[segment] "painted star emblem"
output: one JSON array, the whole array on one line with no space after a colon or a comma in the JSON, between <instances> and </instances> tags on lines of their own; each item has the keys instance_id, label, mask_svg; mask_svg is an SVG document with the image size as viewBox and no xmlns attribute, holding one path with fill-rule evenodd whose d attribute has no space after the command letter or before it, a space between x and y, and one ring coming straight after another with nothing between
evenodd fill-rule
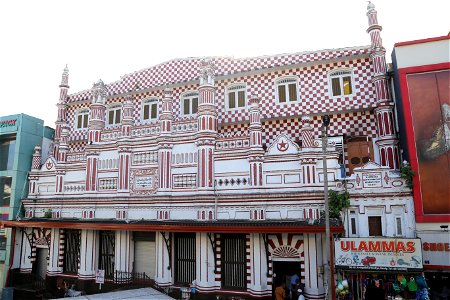
<instances>
[{"instance_id":1,"label":"painted star emblem","mask_svg":"<svg viewBox=\"0 0 450 300\"><path fill-rule=\"evenodd\" d=\"M278 150L282 152L286 151L289 147L289 144L287 143L283 140L280 140L282 141L278 143L277 146Z\"/></svg>"}]
</instances>

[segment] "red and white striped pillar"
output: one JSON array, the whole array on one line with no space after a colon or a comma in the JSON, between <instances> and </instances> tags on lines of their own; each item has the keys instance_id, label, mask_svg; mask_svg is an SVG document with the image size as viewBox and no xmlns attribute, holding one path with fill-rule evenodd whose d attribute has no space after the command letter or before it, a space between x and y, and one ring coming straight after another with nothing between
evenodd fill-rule
<instances>
[{"instance_id":1,"label":"red and white striped pillar","mask_svg":"<svg viewBox=\"0 0 450 300\"><path fill-rule=\"evenodd\" d=\"M380 33L382 28L378 23L377 16L377 12L374 5L369 2L367 9L367 13L369 25L367 31L370 35L371 41L371 56L374 73L372 80L375 90L376 98L377 102L375 111L377 122L377 134L378 138L375 144L378 146L380 158L380 164L384 166L388 166L393 169L399 169L400 163L398 144L398 139L395 131L394 114L393 115L394 104L391 98L389 87L386 62L385 59L385 48L383 47Z\"/></svg>"},{"instance_id":2,"label":"red and white striped pillar","mask_svg":"<svg viewBox=\"0 0 450 300\"><path fill-rule=\"evenodd\" d=\"M93 85L92 92L92 102L90 106L90 112L88 130L88 143L91 144L96 142L100 142L101 138L101 132L105 126L105 112L106 108L105 104L107 93L107 88L105 84L100 80Z\"/></svg>"},{"instance_id":3,"label":"red and white striped pillar","mask_svg":"<svg viewBox=\"0 0 450 300\"><path fill-rule=\"evenodd\" d=\"M119 150L119 162L118 183L118 192L120 193L124 193L129 192L129 184L131 160L131 151L130 149L125 147L121 147Z\"/></svg>"},{"instance_id":4,"label":"red and white striped pillar","mask_svg":"<svg viewBox=\"0 0 450 300\"><path fill-rule=\"evenodd\" d=\"M200 76L199 99L199 103L197 116L198 128L197 138L198 156L197 185L199 189L208 190L212 189L214 185L214 155L215 141L217 134L217 110L215 100L214 73L214 68L211 61L207 60L203 60L200 64Z\"/></svg>"},{"instance_id":5,"label":"red and white striped pillar","mask_svg":"<svg viewBox=\"0 0 450 300\"><path fill-rule=\"evenodd\" d=\"M96 192L98 189L97 181L98 175L98 167L99 155L97 152L89 151L90 152L86 152L86 169L85 190L87 192Z\"/></svg>"},{"instance_id":6,"label":"red and white striped pillar","mask_svg":"<svg viewBox=\"0 0 450 300\"><path fill-rule=\"evenodd\" d=\"M67 65L65 66L62 76L61 84L59 85L60 89L60 94L59 101L57 105L58 109L58 115L57 119L55 123L55 134L53 144L53 157L58 158L59 150L59 144L61 135L62 125L66 122L67 112L67 105L69 85L68 84L68 79L69 71Z\"/></svg>"},{"instance_id":7,"label":"red and white striped pillar","mask_svg":"<svg viewBox=\"0 0 450 300\"><path fill-rule=\"evenodd\" d=\"M259 98L251 96L249 98L249 110L250 124L249 128L250 142L249 165L250 169L250 182L252 186L263 186L263 164L264 150L262 146L262 129L261 118L259 108Z\"/></svg>"}]
</instances>

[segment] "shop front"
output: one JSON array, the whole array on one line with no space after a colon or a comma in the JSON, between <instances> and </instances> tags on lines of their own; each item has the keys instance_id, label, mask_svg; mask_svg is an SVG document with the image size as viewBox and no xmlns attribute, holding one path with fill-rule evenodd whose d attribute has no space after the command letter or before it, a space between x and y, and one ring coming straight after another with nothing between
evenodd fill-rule
<instances>
[{"instance_id":1,"label":"shop front","mask_svg":"<svg viewBox=\"0 0 450 300\"><path fill-rule=\"evenodd\" d=\"M368 238L342 238L335 240L334 244L335 258L335 265L337 273L337 282L336 293L338 299L367 299L368 294L377 297L372 299L395 299L396 296L401 296L406 299L410 299L421 286L423 266L421 243L421 239L397 238Z\"/></svg>"},{"instance_id":2,"label":"shop front","mask_svg":"<svg viewBox=\"0 0 450 300\"><path fill-rule=\"evenodd\" d=\"M423 231L418 234L422 241L422 245L424 266L424 274L430 287L431 299L450 299L450 236L448 231L443 231L439 232L435 231Z\"/></svg>"}]
</instances>

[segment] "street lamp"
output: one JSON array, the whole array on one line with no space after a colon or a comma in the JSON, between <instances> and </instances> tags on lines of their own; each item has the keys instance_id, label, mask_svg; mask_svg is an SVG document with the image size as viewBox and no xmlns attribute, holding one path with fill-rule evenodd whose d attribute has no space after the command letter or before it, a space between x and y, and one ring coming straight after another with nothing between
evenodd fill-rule
<instances>
[{"instance_id":1,"label":"street lamp","mask_svg":"<svg viewBox=\"0 0 450 300\"><path fill-rule=\"evenodd\" d=\"M330 225L329 214L328 191L328 185L327 162L326 154L327 140L327 129L330 123L330 116L325 114L322 118L322 145L323 161L324 183L324 191L325 213L325 258L326 262L324 266L324 284L326 296L327 299L332 299L332 284L330 260Z\"/></svg>"}]
</instances>

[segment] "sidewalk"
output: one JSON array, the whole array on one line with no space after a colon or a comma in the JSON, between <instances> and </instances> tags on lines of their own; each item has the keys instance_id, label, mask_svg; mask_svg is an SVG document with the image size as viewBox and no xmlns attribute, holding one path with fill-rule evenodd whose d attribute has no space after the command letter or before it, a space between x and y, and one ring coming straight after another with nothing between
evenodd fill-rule
<instances>
[{"instance_id":1,"label":"sidewalk","mask_svg":"<svg viewBox=\"0 0 450 300\"><path fill-rule=\"evenodd\" d=\"M62 299L87 299L98 300L102 299L115 300L131 299L154 300L172 300L174 299L160 292L150 288L142 288L140 289L128 290L98 294L89 295L67 298L59 298Z\"/></svg>"}]
</instances>

